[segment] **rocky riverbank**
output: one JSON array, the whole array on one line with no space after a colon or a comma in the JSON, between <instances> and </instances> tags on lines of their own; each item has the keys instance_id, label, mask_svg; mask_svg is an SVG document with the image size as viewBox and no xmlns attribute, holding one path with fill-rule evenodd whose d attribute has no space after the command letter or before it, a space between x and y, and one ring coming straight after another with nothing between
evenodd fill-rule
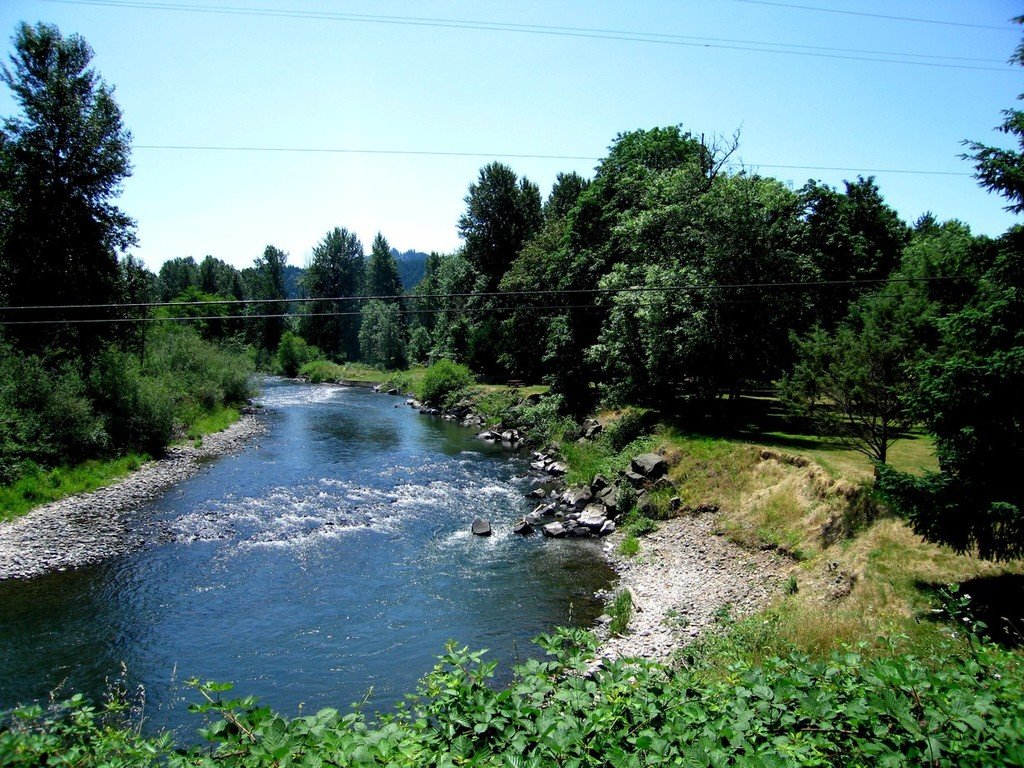
<instances>
[{"instance_id":1,"label":"rocky riverbank","mask_svg":"<svg viewBox=\"0 0 1024 768\"><path fill-rule=\"evenodd\" d=\"M249 440L265 431L265 423L256 411L247 411L237 422L220 432L204 437L201 445L184 444L171 447L165 456L142 466L139 470L114 484L89 493L69 497L33 510L23 517L0 525L0 579L27 578L53 571L81 567L137 548L147 543L127 525L127 516L142 504L163 492L167 487L196 473L205 460L240 450Z\"/></svg>"},{"instance_id":2,"label":"rocky riverbank","mask_svg":"<svg viewBox=\"0 0 1024 768\"><path fill-rule=\"evenodd\" d=\"M669 661L674 651L692 641L715 623L726 607L734 618L765 608L779 594L794 566L792 561L773 551L753 551L742 548L716 533L715 512L690 512L658 524L658 530L640 538L640 552L631 558L617 553L622 533L614 535L605 543L605 551L620 576L619 589L628 589L633 598L633 612L626 635L605 638L602 650L603 658L642 657L662 661Z\"/></svg>"}]
</instances>

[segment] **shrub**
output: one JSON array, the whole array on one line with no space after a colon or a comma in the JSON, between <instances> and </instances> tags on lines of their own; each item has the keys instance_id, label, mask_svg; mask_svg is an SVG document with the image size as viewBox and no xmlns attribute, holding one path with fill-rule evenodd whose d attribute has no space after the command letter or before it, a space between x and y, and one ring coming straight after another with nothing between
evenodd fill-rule
<instances>
[{"instance_id":1,"label":"shrub","mask_svg":"<svg viewBox=\"0 0 1024 768\"><path fill-rule=\"evenodd\" d=\"M318 348L309 344L300 336L287 330L281 338L275 358L274 369L280 376L295 377L299 372L303 365L319 358L321 354Z\"/></svg>"},{"instance_id":2,"label":"shrub","mask_svg":"<svg viewBox=\"0 0 1024 768\"><path fill-rule=\"evenodd\" d=\"M446 407L452 404L465 389L473 383L473 375L467 367L449 360L443 359L427 368L419 385L418 398L423 402Z\"/></svg>"},{"instance_id":3,"label":"shrub","mask_svg":"<svg viewBox=\"0 0 1024 768\"><path fill-rule=\"evenodd\" d=\"M641 408L628 408L621 415L605 432L606 440L614 452L622 451L628 445L649 432L655 422L655 415L653 411Z\"/></svg>"}]
</instances>

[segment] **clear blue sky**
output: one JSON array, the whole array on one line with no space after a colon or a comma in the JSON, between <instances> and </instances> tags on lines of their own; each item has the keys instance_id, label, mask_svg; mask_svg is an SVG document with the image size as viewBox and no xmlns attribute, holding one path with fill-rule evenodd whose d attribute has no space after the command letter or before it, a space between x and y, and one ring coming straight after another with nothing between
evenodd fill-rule
<instances>
[{"instance_id":1,"label":"clear blue sky","mask_svg":"<svg viewBox=\"0 0 1024 768\"><path fill-rule=\"evenodd\" d=\"M468 186L486 161L501 159L548 191L557 172L572 170L592 176L594 160L502 158L510 154L600 157L618 132L679 123L696 134L728 134L742 128L741 161L798 187L811 177L836 185L857 172L768 168L775 165L969 172L959 156L963 138L1006 143L992 129L1024 89L1024 69L1004 65L1024 30L1008 20L1024 8L1004 0L784 0L767 4L748 0L519 0L166 0L159 5L192 10L143 8L154 0L101 0L96 4L42 0L2 0L0 9L4 61L17 21L47 21L84 36L95 50L95 67L112 86L137 146L120 205L138 221L138 254L154 270L168 257L213 255L240 267L248 266L269 242L290 252L290 263L302 265L324 232L338 225L356 232L367 248L378 230L398 249L450 251L459 245L456 224ZM925 211L966 221L977 232L996 235L1017 221L1002 210L1002 200L979 189L971 176L876 173L883 195L909 222ZM941 67L754 51L767 43L958 58L919 59ZM144 145L479 152L480 157L146 149ZM803 48L806 53L888 59L896 56ZM474 28L496 24L535 25L534 33ZM613 39L627 32L689 37L648 37L659 42ZM461 27L411 23L414 19L459 20ZM0 114L11 115L15 107L6 92L0 95ZM880 18L867 13L948 22L944 24ZM551 35L552 27L606 31ZM793 5L852 11L865 15L808 10ZM252 14L253 9L284 11L292 16ZM320 12L324 18L295 17L303 12Z\"/></svg>"}]
</instances>

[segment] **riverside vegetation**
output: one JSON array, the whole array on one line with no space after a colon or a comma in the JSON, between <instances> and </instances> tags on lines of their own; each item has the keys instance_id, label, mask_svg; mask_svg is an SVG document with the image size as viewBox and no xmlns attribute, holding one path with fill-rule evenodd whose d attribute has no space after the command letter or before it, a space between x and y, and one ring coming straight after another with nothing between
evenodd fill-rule
<instances>
[{"instance_id":1,"label":"riverside vegetation","mask_svg":"<svg viewBox=\"0 0 1024 768\"><path fill-rule=\"evenodd\" d=\"M793 561L787 589L767 611L722 620L665 664L630 659L591 666L597 640L588 632L561 630L537 639L547 658L524 662L506 688L487 684L494 667L481 653L452 645L397 713L369 717L359 707L287 719L215 682L193 681L205 746L176 745L171 735L143 735L143 699L114 684L105 703L72 698L5 713L0 729L0 765L489 765L1019 765L1024 763L1021 655L988 637L1013 627L985 626L968 597L944 585L1020 576L1024 518L1015 471L1024 455L1020 393L1024 379L1024 239L1016 226L996 240L927 215L908 226L885 201L873 179L857 178L840 191L814 181L796 191L772 178L726 168L738 140L705 141L675 125L616 136L593 179L562 173L544 202L537 186L500 163L488 164L468 190L459 251L429 256L420 285L405 293L387 240L378 234L367 259L355 234L336 226L317 245L298 282L311 300L293 312L286 282L288 255L271 245L241 272L212 257L172 260L154 276L128 254L134 225L112 202L129 169L128 136L110 90L89 66L86 42L43 24L19 26L4 77L22 113L3 122L0 292L8 325L0 351L0 470L6 514L129 469L170 442L228 422L248 394L249 375L257 366L321 381L376 381L447 409L468 398L483 422L515 425L537 445L555 443L567 463L569 483L616 472L637 451L658 451L666 458L680 504L657 495L627 514L618 547L622 557L644 559L649 534L676 514L713 513L717 532L745 546L775 548ZM1024 152L970 144L978 179L1021 212ZM64 468L98 458L119 462L79 483ZM1009 109L1000 130L1021 142L1023 113ZM603 423L603 435L587 440L576 425L589 414ZM629 599L620 597L614 630L629 627ZM74 97L57 110L52 88ZM67 147L44 146L50 135L66 137ZM785 420L761 418L781 403ZM543 386L500 385L513 378Z\"/></svg>"}]
</instances>

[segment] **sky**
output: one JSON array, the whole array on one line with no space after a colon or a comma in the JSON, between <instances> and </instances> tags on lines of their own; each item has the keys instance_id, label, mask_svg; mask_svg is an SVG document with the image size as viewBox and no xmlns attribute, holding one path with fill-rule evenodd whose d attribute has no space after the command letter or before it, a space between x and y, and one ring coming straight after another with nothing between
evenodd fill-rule
<instances>
[{"instance_id":1,"label":"sky","mask_svg":"<svg viewBox=\"0 0 1024 768\"><path fill-rule=\"evenodd\" d=\"M736 161L799 188L811 177L835 186L860 174L874 175L885 198L909 223L928 210L941 220L959 218L980 234L997 235L1016 222L998 197L979 188L961 154L965 138L1006 146L1008 138L992 130L1024 89L1024 70L1006 65L1024 29L1010 21L1024 7L1004 0L629 0L134 0L0 0L0 58L7 62L16 23L44 21L84 37L95 51L94 66L114 91L133 139L132 172L118 203L137 223L138 245L132 251L154 270L171 257L213 255L242 269L272 244L289 253L289 263L303 266L323 234L339 225L357 233L367 250L378 231L397 249L448 252L460 246L457 224L468 188L484 164L498 159L540 185L545 196L558 172L575 171L589 177L617 134L636 129L679 124L698 136L742 134ZM0 96L0 116L17 113L7 89Z\"/></svg>"}]
</instances>

